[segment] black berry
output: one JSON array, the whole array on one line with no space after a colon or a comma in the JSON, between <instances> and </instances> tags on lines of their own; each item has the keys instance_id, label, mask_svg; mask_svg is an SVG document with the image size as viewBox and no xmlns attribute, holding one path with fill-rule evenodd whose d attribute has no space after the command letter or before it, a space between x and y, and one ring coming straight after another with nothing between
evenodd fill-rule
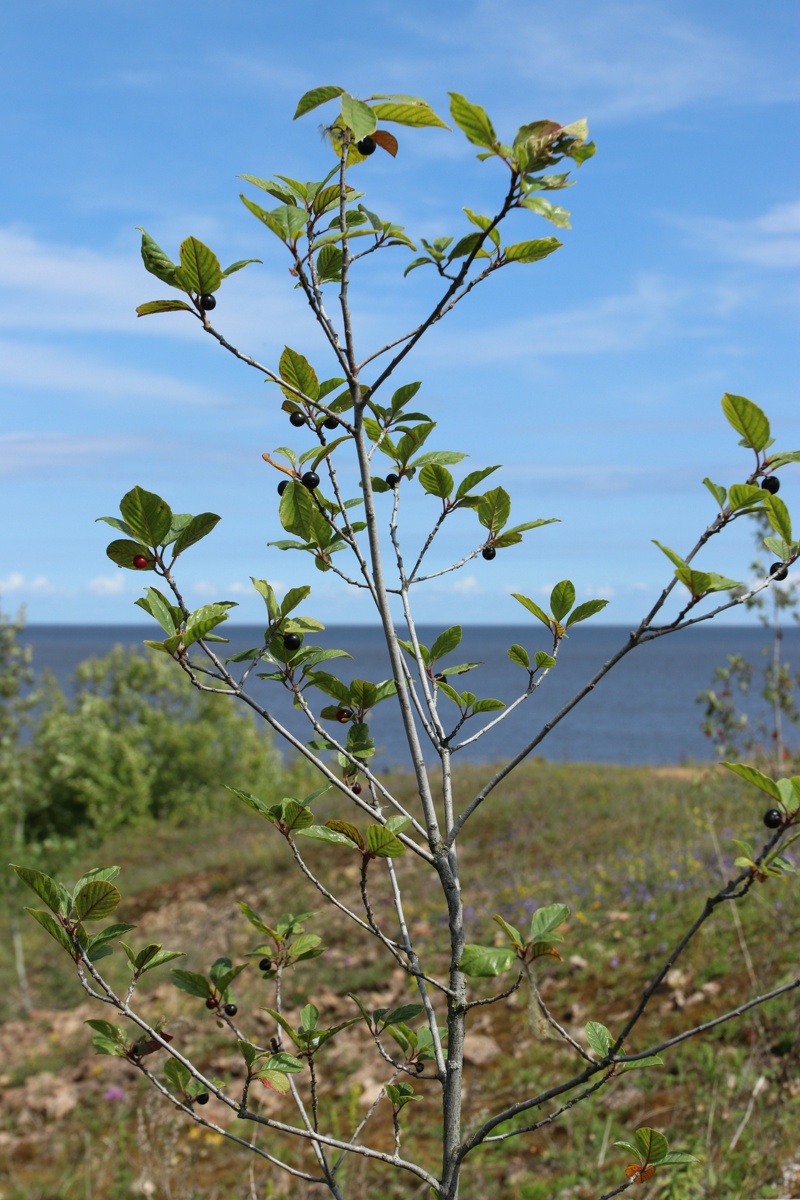
<instances>
[{"instance_id":1,"label":"black berry","mask_svg":"<svg viewBox=\"0 0 800 1200\"><path fill-rule=\"evenodd\" d=\"M775 829L779 827L783 824L783 815L779 810L771 809L766 811L763 817L763 822L766 827L771 829Z\"/></svg>"},{"instance_id":2,"label":"black berry","mask_svg":"<svg viewBox=\"0 0 800 1200\"><path fill-rule=\"evenodd\" d=\"M765 490L774 495L780 490L780 482L778 478L774 476L768 476L763 479L760 486L762 490Z\"/></svg>"},{"instance_id":3,"label":"black berry","mask_svg":"<svg viewBox=\"0 0 800 1200\"><path fill-rule=\"evenodd\" d=\"M278 495L282 495L284 491L285 491L289 484L289 480L282 480L277 486Z\"/></svg>"},{"instance_id":4,"label":"black berry","mask_svg":"<svg viewBox=\"0 0 800 1200\"><path fill-rule=\"evenodd\" d=\"M209 996L205 1002L207 1009L214 1009L218 1007L218 1002L216 998Z\"/></svg>"},{"instance_id":5,"label":"black berry","mask_svg":"<svg viewBox=\"0 0 800 1200\"><path fill-rule=\"evenodd\" d=\"M150 565L150 561L145 555L138 554L133 557L133 564L136 569L144 569Z\"/></svg>"},{"instance_id":6,"label":"black berry","mask_svg":"<svg viewBox=\"0 0 800 1200\"><path fill-rule=\"evenodd\" d=\"M266 957L259 960L258 966L260 970L266 972L270 971L273 967L273 963L271 959Z\"/></svg>"},{"instance_id":7,"label":"black berry","mask_svg":"<svg viewBox=\"0 0 800 1200\"><path fill-rule=\"evenodd\" d=\"M362 791L362 785L358 781L354 781L350 786L351 791L356 795L360 795Z\"/></svg>"},{"instance_id":8,"label":"black berry","mask_svg":"<svg viewBox=\"0 0 800 1200\"><path fill-rule=\"evenodd\" d=\"M208 1093L201 1093L195 1097L196 1104L204 1105L208 1103L210 1098Z\"/></svg>"},{"instance_id":9,"label":"black berry","mask_svg":"<svg viewBox=\"0 0 800 1200\"><path fill-rule=\"evenodd\" d=\"M415 1062L415 1069L418 1074L422 1074L424 1070L424 1063L420 1061Z\"/></svg>"},{"instance_id":10,"label":"black berry","mask_svg":"<svg viewBox=\"0 0 800 1200\"><path fill-rule=\"evenodd\" d=\"M290 424L293 426L298 428L304 426L306 423L304 416L298 411L293 411L290 415Z\"/></svg>"},{"instance_id":11,"label":"black berry","mask_svg":"<svg viewBox=\"0 0 800 1200\"><path fill-rule=\"evenodd\" d=\"M217 302L215 296L209 294L199 296L199 302L200 308L204 311L209 311L215 308Z\"/></svg>"},{"instance_id":12,"label":"black berry","mask_svg":"<svg viewBox=\"0 0 800 1200\"><path fill-rule=\"evenodd\" d=\"M482 557L486 560L493 560L496 556L496 549L491 546L487 546L482 551Z\"/></svg>"},{"instance_id":13,"label":"black berry","mask_svg":"<svg viewBox=\"0 0 800 1200\"><path fill-rule=\"evenodd\" d=\"M784 566L781 562L774 562L769 569L769 574L775 579L781 581L786 579L788 575L788 567Z\"/></svg>"},{"instance_id":14,"label":"black berry","mask_svg":"<svg viewBox=\"0 0 800 1200\"><path fill-rule=\"evenodd\" d=\"M397 474L391 473L385 478L386 484L391 488L395 488L400 482L400 478Z\"/></svg>"},{"instance_id":15,"label":"black berry","mask_svg":"<svg viewBox=\"0 0 800 1200\"><path fill-rule=\"evenodd\" d=\"M323 422L323 426L327 429L331 430L337 428L339 424L339 420L334 416L328 416Z\"/></svg>"},{"instance_id":16,"label":"black berry","mask_svg":"<svg viewBox=\"0 0 800 1200\"><path fill-rule=\"evenodd\" d=\"M237 1005L232 1003L229 1003L225 1005L224 1011L227 1016L233 1017L237 1014L238 1010Z\"/></svg>"},{"instance_id":17,"label":"black berry","mask_svg":"<svg viewBox=\"0 0 800 1200\"><path fill-rule=\"evenodd\" d=\"M374 138L370 136L366 136L366 137L357 142L357 148L360 154L364 156L370 156L376 150L377 144Z\"/></svg>"},{"instance_id":18,"label":"black berry","mask_svg":"<svg viewBox=\"0 0 800 1200\"><path fill-rule=\"evenodd\" d=\"M302 642L302 638L300 634L293 632L283 635L283 644L285 648L290 651L298 650Z\"/></svg>"},{"instance_id":19,"label":"black berry","mask_svg":"<svg viewBox=\"0 0 800 1200\"><path fill-rule=\"evenodd\" d=\"M313 471L309 471L302 476L301 483L309 490L314 490L319 486L320 480L318 475Z\"/></svg>"}]
</instances>

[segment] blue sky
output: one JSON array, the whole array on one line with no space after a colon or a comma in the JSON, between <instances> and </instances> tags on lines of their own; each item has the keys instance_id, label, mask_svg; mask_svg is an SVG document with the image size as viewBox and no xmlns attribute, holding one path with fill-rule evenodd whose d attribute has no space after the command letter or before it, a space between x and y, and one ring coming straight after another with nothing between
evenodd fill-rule
<instances>
[{"instance_id":1,"label":"blue sky","mask_svg":"<svg viewBox=\"0 0 800 1200\"><path fill-rule=\"evenodd\" d=\"M568 575L582 597L607 596L607 622L634 622L668 578L669 566L650 538L686 552L714 514L702 477L730 485L751 467L718 407L723 391L747 395L768 411L780 449L799 448L797 299L800 262L800 186L795 148L800 80L796 66L800 8L786 4L580 0L567 6L512 0L348 4L346 27L330 5L279 6L261 2L28 2L4 13L3 188L0 203L0 461L5 507L0 593L6 611L25 603L29 621L123 623L144 615L131 605L144 581L105 559L106 526L95 524L134 483L163 494L177 511L215 511L224 518L213 535L182 560L181 580L191 604L226 598L240 601L239 620L260 621L263 608L247 577L268 577L278 588L309 581L315 592L308 611L329 623L372 619L366 605L302 558L267 548L279 535L275 478L260 454L295 439L273 389L202 335L198 323L178 314L136 320L134 307L169 291L142 270L136 226L144 226L172 255L190 233L209 243L224 263L254 255L265 260L227 281L214 322L234 343L274 367L285 342L308 355L322 374L333 374L331 361L289 276L284 248L240 205L238 173L320 178L333 164L316 128L328 109L292 124L295 102L308 87L334 82L359 95L396 91L423 95L446 120L448 89L483 105L507 140L527 120L588 118L598 151L562 199L574 216L561 250L539 265L505 268L474 293L407 362L397 381L424 380L418 404L440 422L429 445L469 452L468 468L505 463L495 478L513 495L512 519L561 518L487 564L481 558L416 595L420 620L517 621L511 590L537 596ZM460 206L491 213L505 181L495 163L480 164L461 134L393 127L402 140L396 161L379 152L360 171L368 206L404 225L412 238L469 231ZM412 325L434 296L434 278L421 269L402 281L405 250L375 256L352 287L357 329L365 352ZM701 561L711 569L746 579L753 543L743 521ZM436 502L409 486L401 511L409 555L435 517ZM437 564L475 548L477 523L468 515L446 527ZM541 218L519 215L518 238L554 232ZM791 506L800 494L800 470L788 467L781 492Z\"/></svg>"}]
</instances>

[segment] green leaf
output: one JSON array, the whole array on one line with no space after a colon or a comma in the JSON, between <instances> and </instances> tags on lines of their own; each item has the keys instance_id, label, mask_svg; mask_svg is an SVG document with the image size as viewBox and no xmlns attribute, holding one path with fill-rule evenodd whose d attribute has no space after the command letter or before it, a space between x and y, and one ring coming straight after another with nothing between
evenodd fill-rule
<instances>
[{"instance_id":1,"label":"green leaf","mask_svg":"<svg viewBox=\"0 0 800 1200\"><path fill-rule=\"evenodd\" d=\"M251 580L255 588L265 601L271 623L276 621L280 614L280 609L274 591L267 581L263 580L258 580L251 576Z\"/></svg>"},{"instance_id":2,"label":"green leaf","mask_svg":"<svg viewBox=\"0 0 800 1200\"><path fill-rule=\"evenodd\" d=\"M202 295L214 293L221 285L222 276L219 262L215 254L205 245L194 237L189 237L180 246L180 271L182 279L190 291Z\"/></svg>"},{"instance_id":3,"label":"green leaf","mask_svg":"<svg viewBox=\"0 0 800 1200\"><path fill-rule=\"evenodd\" d=\"M463 709L464 705L461 695L449 684L442 680L437 680L436 685L439 690L461 709Z\"/></svg>"},{"instance_id":4,"label":"green leaf","mask_svg":"<svg viewBox=\"0 0 800 1200\"><path fill-rule=\"evenodd\" d=\"M164 539L169 533L173 516L170 506L159 496L140 487L136 486L127 493L120 502L120 510L123 518L135 536L148 547L156 547L162 544Z\"/></svg>"},{"instance_id":5,"label":"green leaf","mask_svg":"<svg viewBox=\"0 0 800 1200\"><path fill-rule=\"evenodd\" d=\"M508 947L490 947L472 944L466 944L458 968L469 977L483 978L494 977L508 970L514 963L516 956L515 951Z\"/></svg>"},{"instance_id":6,"label":"green leaf","mask_svg":"<svg viewBox=\"0 0 800 1200\"><path fill-rule=\"evenodd\" d=\"M459 645L462 639L462 628L459 624L446 630L436 638L430 650L430 661L431 663L451 652Z\"/></svg>"},{"instance_id":7,"label":"green leaf","mask_svg":"<svg viewBox=\"0 0 800 1200\"><path fill-rule=\"evenodd\" d=\"M75 950L63 926L53 917L51 913L26 907L26 910L70 955L74 957Z\"/></svg>"},{"instance_id":8,"label":"green leaf","mask_svg":"<svg viewBox=\"0 0 800 1200\"><path fill-rule=\"evenodd\" d=\"M657 1130L647 1127L641 1127L635 1131L634 1135L636 1144L642 1159L654 1165L661 1161L666 1155L669 1149L667 1139Z\"/></svg>"},{"instance_id":9,"label":"green leaf","mask_svg":"<svg viewBox=\"0 0 800 1200\"><path fill-rule=\"evenodd\" d=\"M549 629L551 628L551 618L532 600L521 594L516 593L512 593L513 598L519 602L534 615Z\"/></svg>"},{"instance_id":10,"label":"green leaf","mask_svg":"<svg viewBox=\"0 0 800 1200\"><path fill-rule=\"evenodd\" d=\"M191 1074L188 1068L182 1063L171 1057L164 1066L164 1073L167 1080L173 1091L180 1092L185 1092L189 1085L192 1078Z\"/></svg>"},{"instance_id":11,"label":"green leaf","mask_svg":"<svg viewBox=\"0 0 800 1200\"><path fill-rule=\"evenodd\" d=\"M570 611L575 601L576 595L574 586L570 580L563 580L556 584L551 593L550 603L553 616L560 622Z\"/></svg>"},{"instance_id":12,"label":"green leaf","mask_svg":"<svg viewBox=\"0 0 800 1200\"><path fill-rule=\"evenodd\" d=\"M652 1055L632 1062L628 1062L621 1064L622 1071L632 1070L654 1066L664 1066L663 1059L658 1055Z\"/></svg>"},{"instance_id":13,"label":"green leaf","mask_svg":"<svg viewBox=\"0 0 800 1200\"><path fill-rule=\"evenodd\" d=\"M456 501L460 500L467 496L471 490L476 485L499 468L500 463L483 469L471 472L462 480L457 489L456 494Z\"/></svg>"},{"instance_id":14,"label":"green leaf","mask_svg":"<svg viewBox=\"0 0 800 1200\"><path fill-rule=\"evenodd\" d=\"M285 1095L289 1093L291 1086L287 1075L280 1071L267 1067L259 1071L257 1078L268 1088L276 1092L281 1095Z\"/></svg>"},{"instance_id":15,"label":"green leaf","mask_svg":"<svg viewBox=\"0 0 800 1200\"><path fill-rule=\"evenodd\" d=\"M515 643L507 652L509 658L514 662L526 668L530 668L530 658L528 653L525 648Z\"/></svg>"},{"instance_id":16,"label":"green leaf","mask_svg":"<svg viewBox=\"0 0 800 1200\"><path fill-rule=\"evenodd\" d=\"M316 373L304 356L286 346L279 361L279 369L281 377L294 388L312 401L319 398L319 382ZM283 391L290 399L294 398L289 391Z\"/></svg>"},{"instance_id":17,"label":"green leaf","mask_svg":"<svg viewBox=\"0 0 800 1200\"><path fill-rule=\"evenodd\" d=\"M417 468L422 468L430 464L440 465L449 464L453 464L461 462L467 455L461 452L443 451L430 451L422 454L415 458L412 465Z\"/></svg>"},{"instance_id":18,"label":"green leaf","mask_svg":"<svg viewBox=\"0 0 800 1200\"><path fill-rule=\"evenodd\" d=\"M172 286L178 286L175 281L176 266L148 233L141 227L137 227L142 234L141 254L146 270L162 281Z\"/></svg>"},{"instance_id":19,"label":"green leaf","mask_svg":"<svg viewBox=\"0 0 800 1200\"><path fill-rule=\"evenodd\" d=\"M570 214L565 208L554 205L542 196L535 195L527 197L521 201L521 206L543 217L558 227L570 229L571 225L569 220Z\"/></svg>"},{"instance_id":20,"label":"green leaf","mask_svg":"<svg viewBox=\"0 0 800 1200\"><path fill-rule=\"evenodd\" d=\"M392 1010L385 1014L381 1019L381 1023L385 1028L397 1023L409 1021L420 1015L424 1010L424 1006L416 1003L408 1003Z\"/></svg>"},{"instance_id":21,"label":"green leaf","mask_svg":"<svg viewBox=\"0 0 800 1200\"><path fill-rule=\"evenodd\" d=\"M31 868L10 864L16 873L47 905L53 912L58 913L60 908L60 894L56 881L42 872Z\"/></svg>"},{"instance_id":22,"label":"green leaf","mask_svg":"<svg viewBox=\"0 0 800 1200\"><path fill-rule=\"evenodd\" d=\"M672 550L655 539L652 539L653 543L671 560L676 567L683 568L687 566L686 562Z\"/></svg>"},{"instance_id":23,"label":"green leaf","mask_svg":"<svg viewBox=\"0 0 800 1200\"><path fill-rule=\"evenodd\" d=\"M488 115L481 106L471 103L461 94L454 92L450 92L450 110L454 122L473 144L492 150L498 142L497 136Z\"/></svg>"},{"instance_id":24,"label":"green leaf","mask_svg":"<svg viewBox=\"0 0 800 1200\"><path fill-rule=\"evenodd\" d=\"M221 518L217 515L212 513L203 513L191 518L187 525L182 529L174 543L173 551L175 558L191 545L195 544L208 535L215 527Z\"/></svg>"},{"instance_id":25,"label":"green leaf","mask_svg":"<svg viewBox=\"0 0 800 1200\"><path fill-rule=\"evenodd\" d=\"M102 919L115 910L121 899L121 894L115 886L107 881L98 879L84 885L75 896L74 903L75 912L79 921L89 921Z\"/></svg>"},{"instance_id":26,"label":"green leaf","mask_svg":"<svg viewBox=\"0 0 800 1200\"><path fill-rule=\"evenodd\" d=\"M529 263L542 260L561 247L562 243L555 237L525 241L504 247L503 254L505 261L510 262Z\"/></svg>"},{"instance_id":27,"label":"green leaf","mask_svg":"<svg viewBox=\"0 0 800 1200\"><path fill-rule=\"evenodd\" d=\"M720 510L724 509L726 503L727 495L726 489L720 485L714 484L707 476L703 482L717 502L719 506Z\"/></svg>"},{"instance_id":28,"label":"green leaf","mask_svg":"<svg viewBox=\"0 0 800 1200\"><path fill-rule=\"evenodd\" d=\"M609 1030L601 1023L594 1021L589 1021L585 1028L586 1040L593 1051L602 1059L607 1055L613 1043L613 1039Z\"/></svg>"},{"instance_id":29,"label":"green leaf","mask_svg":"<svg viewBox=\"0 0 800 1200\"><path fill-rule=\"evenodd\" d=\"M777 783L755 768L748 765L723 761L721 765L726 767L741 778L757 787L778 801L781 799L780 791Z\"/></svg>"},{"instance_id":30,"label":"green leaf","mask_svg":"<svg viewBox=\"0 0 800 1200\"><path fill-rule=\"evenodd\" d=\"M384 826L378 825L371 825L367 827L366 843L369 853L376 857L391 858L405 854L405 846L391 831Z\"/></svg>"},{"instance_id":31,"label":"green leaf","mask_svg":"<svg viewBox=\"0 0 800 1200\"><path fill-rule=\"evenodd\" d=\"M536 668L543 669L550 669L556 666L556 659L549 654L543 651L538 651L535 655L534 660Z\"/></svg>"},{"instance_id":32,"label":"green leaf","mask_svg":"<svg viewBox=\"0 0 800 1200\"><path fill-rule=\"evenodd\" d=\"M583 603L576 608L572 612L566 627L569 628L575 624L585 620L599 612L608 605L609 601L604 599L595 599Z\"/></svg>"},{"instance_id":33,"label":"green leaf","mask_svg":"<svg viewBox=\"0 0 800 1200\"><path fill-rule=\"evenodd\" d=\"M342 94L341 105L342 118L345 124L352 132L354 140L357 142L370 135L375 131L377 124L376 116L372 108L364 102L354 98L346 92Z\"/></svg>"},{"instance_id":34,"label":"green leaf","mask_svg":"<svg viewBox=\"0 0 800 1200\"><path fill-rule=\"evenodd\" d=\"M314 503L308 489L298 481L290 481L288 486L284 491L281 497L279 509L279 517L281 524L286 531L301 537L306 541L312 540L314 528Z\"/></svg>"},{"instance_id":35,"label":"green leaf","mask_svg":"<svg viewBox=\"0 0 800 1200\"><path fill-rule=\"evenodd\" d=\"M307 598L311 591L311 587L307 585L289 589L280 605L280 615L285 617Z\"/></svg>"},{"instance_id":36,"label":"green leaf","mask_svg":"<svg viewBox=\"0 0 800 1200\"><path fill-rule=\"evenodd\" d=\"M775 531L788 543L792 543L792 531L791 518L786 504L777 496L765 492L765 499L764 510L769 521Z\"/></svg>"},{"instance_id":37,"label":"green leaf","mask_svg":"<svg viewBox=\"0 0 800 1200\"><path fill-rule=\"evenodd\" d=\"M299 835L317 840L345 846L351 849L354 844L351 838L349 838L335 830L331 829L326 826L312 825L307 828L297 830Z\"/></svg>"},{"instance_id":38,"label":"green leaf","mask_svg":"<svg viewBox=\"0 0 800 1200\"><path fill-rule=\"evenodd\" d=\"M788 463L796 462L800 462L800 451L795 451L791 452L780 452L770 456L767 461L770 467L774 469Z\"/></svg>"},{"instance_id":39,"label":"green leaf","mask_svg":"<svg viewBox=\"0 0 800 1200\"><path fill-rule=\"evenodd\" d=\"M445 467L435 463L430 463L422 468L419 475L419 480L425 492L446 500L451 495L454 485L453 477Z\"/></svg>"},{"instance_id":40,"label":"green leaf","mask_svg":"<svg viewBox=\"0 0 800 1200\"><path fill-rule=\"evenodd\" d=\"M240 198L247 208L280 239L285 242L296 242L308 222L308 215L305 210L293 205L284 205L271 211L267 211L241 193Z\"/></svg>"},{"instance_id":41,"label":"green leaf","mask_svg":"<svg viewBox=\"0 0 800 1200\"><path fill-rule=\"evenodd\" d=\"M735 484L730 488L729 497L729 504L732 512L744 508L752 507L765 501L767 494L758 487L746 484Z\"/></svg>"},{"instance_id":42,"label":"green leaf","mask_svg":"<svg viewBox=\"0 0 800 1200\"><path fill-rule=\"evenodd\" d=\"M154 570L154 563L152 559L152 551L146 546L137 542L119 539L109 544L106 549L107 556L117 565L132 570ZM135 565L134 559L141 556L148 560L147 566L142 568Z\"/></svg>"},{"instance_id":43,"label":"green leaf","mask_svg":"<svg viewBox=\"0 0 800 1200\"><path fill-rule=\"evenodd\" d=\"M397 123L407 126L420 128L425 127L440 127L446 129L450 129L425 102L382 101L372 105L372 109L375 115L379 120Z\"/></svg>"},{"instance_id":44,"label":"green leaf","mask_svg":"<svg viewBox=\"0 0 800 1200\"><path fill-rule=\"evenodd\" d=\"M566 920L570 911L567 905L556 903L538 908L532 915L530 934L530 941L535 942L545 940L563 940L562 936L555 933L556 928Z\"/></svg>"},{"instance_id":45,"label":"green leaf","mask_svg":"<svg viewBox=\"0 0 800 1200\"><path fill-rule=\"evenodd\" d=\"M476 701L472 707L473 713L477 713L494 711L498 711L506 707L504 703L498 699L490 698L485 698Z\"/></svg>"},{"instance_id":46,"label":"green leaf","mask_svg":"<svg viewBox=\"0 0 800 1200\"><path fill-rule=\"evenodd\" d=\"M327 243L320 250L316 260L317 277L320 283L333 282L340 282L342 273L343 253L338 247Z\"/></svg>"},{"instance_id":47,"label":"green leaf","mask_svg":"<svg viewBox=\"0 0 800 1200\"><path fill-rule=\"evenodd\" d=\"M663 1157L658 1160L658 1165L663 1166L683 1164L687 1164L700 1161L697 1156L687 1152L668 1151Z\"/></svg>"},{"instance_id":48,"label":"green leaf","mask_svg":"<svg viewBox=\"0 0 800 1200\"><path fill-rule=\"evenodd\" d=\"M163 313L184 310L194 314L194 309L185 302L178 300L159 300L145 303L136 307L136 312L138 317Z\"/></svg>"},{"instance_id":49,"label":"green leaf","mask_svg":"<svg viewBox=\"0 0 800 1200\"><path fill-rule=\"evenodd\" d=\"M174 635L177 627L172 608L157 589L148 588L146 592L146 599L149 612L156 619L168 636Z\"/></svg>"},{"instance_id":50,"label":"green leaf","mask_svg":"<svg viewBox=\"0 0 800 1200\"><path fill-rule=\"evenodd\" d=\"M294 120L333 98L340 96L345 93L345 89L334 85L326 85L309 90L303 95L298 103L293 119Z\"/></svg>"},{"instance_id":51,"label":"green leaf","mask_svg":"<svg viewBox=\"0 0 800 1200\"><path fill-rule=\"evenodd\" d=\"M207 998L213 993L207 977L191 972L178 969L173 969L170 973L173 984L181 990L191 995L203 998Z\"/></svg>"},{"instance_id":52,"label":"green leaf","mask_svg":"<svg viewBox=\"0 0 800 1200\"><path fill-rule=\"evenodd\" d=\"M187 621L185 630L183 634L183 642L187 647L203 638L218 625L228 619L227 607L233 607L231 603L225 602L224 606L220 603L201 606L201 607L193 611Z\"/></svg>"},{"instance_id":53,"label":"green leaf","mask_svg":"<svg viewBox=\"0 0 800 1200\"><path fill-rule=\"evenodd\" d=\"M494 914L493 919L503 930L514 944L520 948L524 948L524 941L520 932L514 927L504 920L504 918L498 914Z\"/></svg>"},{"instance_id":54,"label":"green leaf","mask_svg":"<svg viewBox=\"0 0 800 1200\"><path fill-rule=\"evenodd\" d=\"M725 393L721 402L724 414L731 425L754 451L759 452L767 447L770 439L770 427L768 419L761 409L747 398Z\"/></svg>"},{"instance_id":55,"label":"green leaf","mask_svg":"<svg viewBox=\"0 0 800 1200\"><path fill-rule=\"evenodd\" d=\"M262 260L254 258L251 259L239 260L235 262L222 271L222 278L225 278L242 269L248 265L262 262Z\"/></svg>"},{"instance_id":56,"label":"green leaf","mask_svg":"<svg viewBox=\"0 0 800 1200\"><path fill-rule=\"evenodd\" d=\"M481 524L492 533L498 533L506 523L510 514L510 498L505 489L498 487L484 494L476 511Z\"/></svg>"}]
</instances>

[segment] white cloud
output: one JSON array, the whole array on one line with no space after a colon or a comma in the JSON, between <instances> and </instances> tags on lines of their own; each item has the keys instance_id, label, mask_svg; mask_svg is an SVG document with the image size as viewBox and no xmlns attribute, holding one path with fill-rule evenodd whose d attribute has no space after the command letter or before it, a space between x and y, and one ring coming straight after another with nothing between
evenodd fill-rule
<instances>
[{"instance_id":1,"label":"white cloud","mask_svg":"<svg viewBox=\"0 0 800 1200\"><path fill-rule=\"evenodd\" d=\"M106 458L110 455L126 453L145 448L148 443L142 438L127 436L86 436L55 433L13 433L0 435L0 475L62 467L66 462L74 467L78 463Z\"/></svg>"},{"instance_id":2,"label":"white cloud","mask_svg":"<svg viewBox=\"0 0 800 1200\"><path fill-rule=\"evenodd\" d=\"M537 314L514 321L503 320L477 330L472 329L461 332L437 331L426 353L431 359L472 363L502 362L523 358L527 360L604 353L624 353L665 340L674 332L688 295L688 289L678 287L655 276L640 276L631 292L601 297L585 305L561 312Z\"/></svg>"},{"instance_id":3,"label":"white cloud","mask_svg":"<svg viewBox=\"0 0 800 1200\"><path fill-rule=\"evenodd\" d=\"M800 201L791 201L776 205L764 213L748 219L731 219L719 217L685 217L672 220L686 235L691 242L715 257L727 262L749 264L771 270L790 270L800 267Z\"/></svg>"},{"instance_id":4,"label":"white cloud","mask_svg":"<svg viewBox=\"0 0 800 1200\"><path fill-rule=\"evenodd\" d=\"M50 595L55 593L59 590L44 576L37 576L33 578L27 578L20 572L11 572L6 578L0 581L0 594L7 592L25 592L40 595Z\"/></svg>"},{"instance_id":5,"label":"white cloud","mask_svg":"<svg viewBox=\"0 0 800 1200\"><path fill-rule=\"evenodd\" d=\"M227 398L211 390L168 375L142 370L119 363L104 362L90 353L82 354L44 343L31 343L0 340L0 383L22 389L46 389L50 391L78 393L94 397L101 397L113 403L131 397L150 404L167 400L171 402L194 406L210 406L227 403Z\"/></svg>"},{"instance_id":6,"label":"white cloud","mask_svg":"<svg viewBox=\"0 0 800 1200\"><path fill-rule=\"evenodd\" d=\"M122 570L115 574L116 575L95 577L87 583L87 589L93 593L100 596L115 595L123 594L125 590L125 580Z\"/></svg>"},{"instance_id":7,"label":"white cloud","mask_svg":"<svg viewBox=\"0 0 800 1200\"><path fill-rule=\"evenodd\" d=\"M467 595L473 595L482 591L481 586L476 576L472 575L466 575L453 582L450 590L458 594Z\"/></svg>"}]
</instances>

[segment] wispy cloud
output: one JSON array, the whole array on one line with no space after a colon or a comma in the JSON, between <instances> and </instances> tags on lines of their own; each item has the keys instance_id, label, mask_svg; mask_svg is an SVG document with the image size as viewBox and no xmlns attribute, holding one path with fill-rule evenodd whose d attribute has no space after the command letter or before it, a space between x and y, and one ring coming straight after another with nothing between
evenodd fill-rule
<instances>
[{"instance_id":1,"label":"wispy cloud","mask_svg":"<svg viewBox=\"0 0 800 1200\"><path fill-rule=\"evenodd\" d=\"M62 466L68 462L73 466L107 458L117 454L129 454L133 451L147 448L148 444L144 438L117 435L97 436L87 436L52 433L25 433L0 434L0 475L29 474Z\"/></svg>"},{"instance_id":2,"label":"wispy cloud","mask_svg":"<svg viewBox=\"0 0 800 1200\"><path fill-rule=\"evenodd\" d=\"M690 241L705 253L725 262L748 264L771 270L785 271L800 268L800 200L779 203L762 214L748 219L733 219L721 217L692 217L670 218L671 222L681 229Z\"/></svg>"},{"instance_id":3,"label":"wispy cloud","mask_svg":"<svg viewBox=\"0 0 800 1200\"><path fill-rule=\"evenodd\" d=\"M788 57L785 64L764 61L753 49L709 23L681 16L668 5L653 0L598 4L593 0L580 0L561 8L536 0L477 0L459 11L458 21L437 23L412 16L398 18L406 27L416 29L429 53L435 47L439 72L479 82L502 77L507 95L521 83L546 96L559 112L563 106L582 102L594 120L635 120L709 100L740 104L795 98L800 92L796 74ZM427 62L424 49L419 56Z\"/></svg>"},{"instance_id":4,"label":"wispy cloud","mask_svg":"<svg viewBox=\"0 0 800 1200\"><path fill-rule=\"evenodd\" d=\"M11 593L21 593L39 595L52 595L60 590L45 577L41 575L30 578L19 572L13 571L5 578L0 580L0 595Z\"/></svg>"},{"instance_id":5,"label":"wispy cloud","mask_svg":"<svg viewBox=\"0 0 800 1200\"><path fill-rule=\"evenodd\" d=\"M506 362L511 359L563 358L569 356L614 353L624 353L667 340L675 328L677 317L686 299L688 290L656 276L641 276L630 292L599 298L583 306L550 314L538 314L515 321L505 321L461 333L440 332L426 352L435 360L444 359L466 363Z\"/></svg>"},{"instance_id":6,"label":"wispy cloud","mask_svg":"<svg viewBox=\"0 0 800 1200\"><path fill-rule=\"evenodd\" d=\"M116 575L95 577L89 581L86 586L89 591L98 596L119 595L124 594L125 590L125 579L121 569Z\"/></svg>"}]
</instances>

